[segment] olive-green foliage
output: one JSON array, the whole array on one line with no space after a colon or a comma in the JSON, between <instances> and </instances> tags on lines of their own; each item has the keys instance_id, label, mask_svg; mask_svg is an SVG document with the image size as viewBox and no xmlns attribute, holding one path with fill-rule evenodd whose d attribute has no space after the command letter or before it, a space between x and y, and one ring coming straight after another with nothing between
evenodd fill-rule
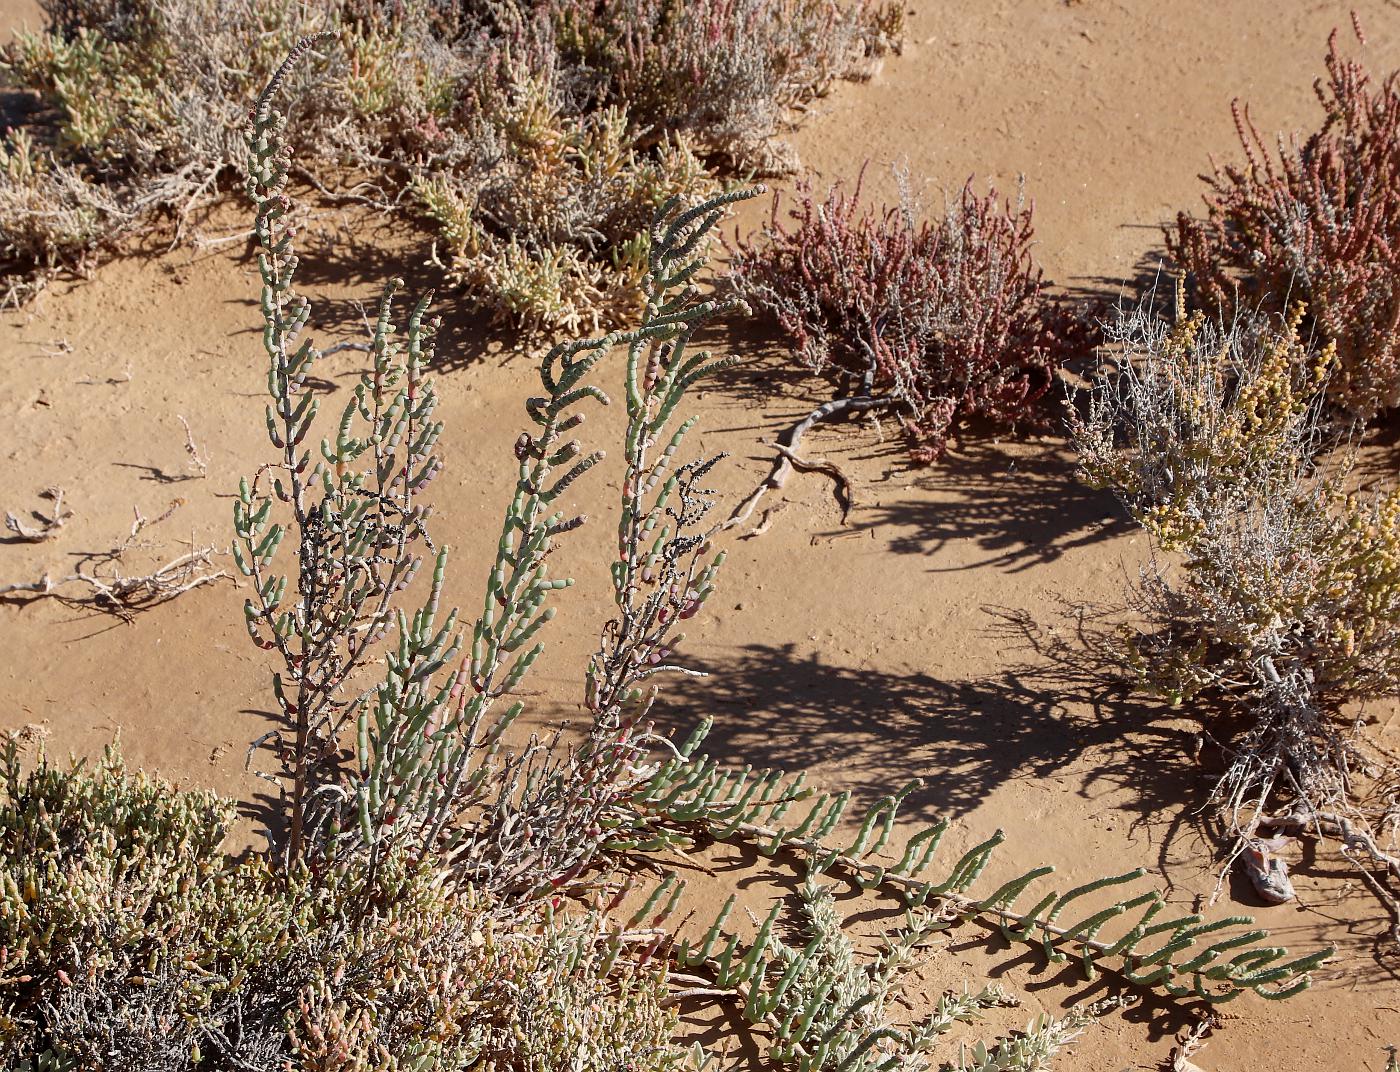
<instances>
[{"instance_id":1,"label":"olive-green foliage","mask_svg":"<svg viewBox=\"0 0 1400 1072\"><path fill-rule=\"evenodd\" d=\"M621 1066L660 1071L679 1067L686 1056L669 1042L676 1020L661 1007L663 971L616 959L590 916L507 915L469 890L446 889L434 874L391 857L369 879L363 855L333 869L272 874L260 860L236 861L220 847L235 812L232 802L128 771L114 748L95 766L56 766L41 754L27 769L12 738L0 756L0 1030L0 1067L16 1069L199 1069L379 1070L496 1068L612 1072Z\"/></svg>"},{"instance_id":2,"label":"olive-green foliage","mask_svg":"<svg viewBox=\"0 0 1400 1072\"><path fill-rule=\"evenodd\" d=\"M245 108L298 38L320 31L319 58L294 74L289 117L303 171L388 209L419 215L437 231L436 255L475 301L495 317L532 328L593 328L625 323L641 310L646 228L655 209L674 193L693 200L716 189L713 166L753 154L776 130L783 110L861 68L868 56L891 45L898 18L858 0L756 0L592 5L560 0L528 0L515 4L369 0L45 0L49 25L0 51L0 84L37 94L37 105L0 146L0 267L12 299L28 292L56 269L82 269L124 235L174 215L177 224L241 162Z\"/></svg>"}]
</instances>

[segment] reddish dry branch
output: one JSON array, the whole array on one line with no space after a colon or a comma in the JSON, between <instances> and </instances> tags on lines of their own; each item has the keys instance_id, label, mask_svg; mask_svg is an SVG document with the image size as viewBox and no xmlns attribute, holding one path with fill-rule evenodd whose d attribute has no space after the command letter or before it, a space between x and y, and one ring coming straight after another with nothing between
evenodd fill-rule
<instances>
[{"instance_id":1,"label":"reddish dry branch","mask_svg":"<svg viewBox=\"0 0 1400 1072\"><path fill-rule=\"evenodd\" d=\"M849 195L838 184L823 202L814 201L810 186L799 184L799 201L782 223L776 197L771 220L757 239L732 247L730 281L742 296L774 317L800 362L810 369L861 384L860 395L877 395L897 403L915 461L932 462L941 455L956 424L973 416L1010 424L1043 420L1041 405L1063 360L1092 346L1096 336L1087 318L1046 294L1046 285L1032 257L1032 206L999 200L994 190L977 197L970 181L940 221L916 223L910 205L873 209L860 205L860 182Z\"/></svg>"},{"instance_id":2,"label":"reddish dry branch","mask_svg":"<svg viewBox=\"0 0 1400 1072\"><path fill-rule=\"evenodd\" d=\"M1279 310L1301 297L1319 344L1335 343L1338 360L1328 397L1362 420L1400 404L1400 70L1375 83L1361 62L1341 57L1334 29L1326 58L1327 77L1316 80L1315 91L1326 115L1322 127L1305 138L1280 136L1273 152L1238 101L1231 105L1245 162L1215 166L1206 181L1204 220L1182 213L1167 237L1169 251L1197 288L1199 301L1228 314L1241 300Z\"/></svg>"}]
</instances>

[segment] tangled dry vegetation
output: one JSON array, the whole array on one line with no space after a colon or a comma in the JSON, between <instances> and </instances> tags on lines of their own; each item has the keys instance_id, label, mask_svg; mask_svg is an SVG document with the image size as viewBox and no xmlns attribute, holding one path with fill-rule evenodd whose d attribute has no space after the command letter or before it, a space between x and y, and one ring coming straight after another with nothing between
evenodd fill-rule
<instances>
[{"instance_id":1,"label":"tangled dry vegetation","mask_svg":"<svg viewBox=\"0 0 1400 1072\"><path fill-rule=\"evenodd\" d=\"M1071 432L1089 483L1114 490L1159 549L1172 557L1145 573L1138 594L1146 627L1125 634L1124 662L1151 690L1194 711L1231 759L1215 793L1235 855L1249 853L1263 892L1280 901L1292 896L1286 873L1269 861L1264 832L1302 829L1339 835L1341 849L1361 867L1400 880L1400 860L1382 847L1400 823L1393 759L1376 750L1344 715L1348 704L1400 693L1400 490L1365 493L1348 489L1355 448L1325 435L1324 400L1337 349L1311 350L1300 338L1303 309L1298 305L1287 318L1257 317L1224 324L1185 310L1184 288L1178 288L1178 317L1171 323L1142 308L1124 314L1109 332L1117 350L1114 369L1092 389L1084 415L1071 411Z\"/></svg>"},{"instance_id":2,"label":"tangled dry vegetation","mask_svg":"<svg viewBox=\"0 0 1400 1072\"><path fill-rule=\"evenodd\" d=\"M325 30L319 49L328 61L298 72L293 117L301 160L317 160L317 174L299 168L299 177L341 194L421 217L436 226L439 257L474 298L495 316L528 326L580 330L630 321L641 310L647 224L656 208L675 193L699 198L716 188L715 170L777 170L790 165L767 149L791 112L841 78L861 76L871 59L898 41L901 8L818 0L707 0L679 5L649 0L521 0L504 3L253 0L46 0L47 30L20 36L0 57L4 86L28 102L22 121L0 144L0 262L13 301L58 269L81 270L126 235L157 226L181 234L195 205L235 172L246 106L300 35Z\"/></svg>"},{"instance_id":3,"label":"tangled dry vegetation","mask_svg":"<svg viewBox=\"0 0 1400 1072\"><path fill-rule=\"evenodd\" d=\"M221 850L232 812L228 802L128 773L114 753L92 770L22 759L13 740L0 758L0 1061L10 1070L178 1070L699 1069L712 1064L700 1046L677 1042L677 1002L727 1001L772 1061L806 1071L955 1068L962 1072L1037 1070L1116 1001L1048 1018L986 1043L965 1037L968 1020L1014 997L991 985L949 992L926 1018L909 1024L897 1000L901 982L937 933L958 925L990 927L1057 963L1076 958L1088 978L1110 971L1134 988L1200 1002L1297 994L1328 950L1292 957L1241 918L1171 917L1160 893L1124 891L1142 869L1041 894L1050 867L1035 868L988 891L975 889L1003 837L999 832L949 862L936 856L948 822L904 835L895 819L910 786L872 808L849 844L836 838L849 797L814 793L780 772L724 769L697 752L705 725L680 747L652 733L645 719L659 675L685 675L678 624L704 609L721 563L703 481L717 459L680 460L690 420L680 417L687 389L728 362L689 349L696 328L727 305L696 297L697 251L736 192L685 210L669 201L648 231L645 301L637 328L557 345L540 362L541 394L528 400L498 546L474 625L439 607L447 556L433 549L425 491L439 469L427 297L400 318L392 282L380 306L369 372L318 446L317 397L301 389L320 355L304 333L311 308L296 292L285 120L273 103L313 41L298 45L258 102L252 125L247 186L256 204L272 459L240 487L234 519L250 637L269 656L280 727L250 748L250 759L273 784L266 851L238 861ZM571 437L587 407L611 402L593 378L614 348L625 352L620 399L626 410L616 558L609 564L616 609L583 676L588 722L581 736L505 745L563 580L549 575L549 551L584 521L559 511L563 492L585 481L598 455ZM773 872L806 876L793 921L781 922L782 901L747 936L728 925L733 898L702 934L674 923L684 884L671 874L649 889L622 875L715 840L746 841ZM870 957L847 936L823 876L833 875L899 903L885 943ZM362 692L349 681L357 666L379 678Z\"/></svg>"},{"instance_id":4,"label":"tangled dry vegetation","mask_svg":"<svg viewBox=\"0 0 1400 1072\"><path fill-rule=\"evenodd\" d=\"M1392 936L1400 941L1397 762L1365 734L1364 701L1400 693L1400 559L1400 491L1358 492L1352 476L1361 424L1400 404L1400 260L1400 71L1376 82L1359 62L1342 56L1336 30L1328 41L1327 76L1314 84L1325 122L1307 138L1281 136L1272 152L1238 102L1233 110L1246 162L1214 167L1202 220L1181 213L1167 243L1202 311L1188 315L1183 285L1174 324L1141 309L1120 316L1109 332L1118 354L1070 429L1090 483L1113 489L1165 555L1137 591L1146 628L1126 634L1125 663L1140 681L1175 704L1188 704L1230 761L1215 793L1232 861L1239 858L1265 898L1286 901L1295 892L1278 851L1286 834L1332 837L1392 913Z\"/></svg>"},{"instance_id":5,"label":"tangled dry vegetation","mask_svg":"<svg viewBox=\"0 0 1400 1072\"><path fill-rule=\"evenodd\" d=\"M1336 30L1328 41L1327 76L1314 84L1326 118L1320 128L1306 137L1280 138L1272 152L1238 101L1233 109L1245 160L1242 164L1217 165L1208 182L1204 220L1181 214L1167 244L1207 307L1228 316L1235 307L1268 307L1280 312L1296 301L1305 302L1308 334L1336 347L1336 364L1329 388L1329 400L1362 421L1400 404L1400 71L1376 82L1359 61L1342 56ZM1364 45L1360 24L1353 20L1356 38Z\"/></svg>"}]
</instances>

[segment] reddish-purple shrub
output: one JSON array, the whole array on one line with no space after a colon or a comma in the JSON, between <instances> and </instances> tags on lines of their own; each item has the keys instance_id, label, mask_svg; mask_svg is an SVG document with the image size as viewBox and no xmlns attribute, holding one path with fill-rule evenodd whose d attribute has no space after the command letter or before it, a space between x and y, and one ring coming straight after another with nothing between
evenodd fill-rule
<instances>
[{"instance_id":1,"label":"reddish-purple shrub","mask_svg":"<svg viewBox=\"0 0 1400 1072\"><path fill-rule=\"evenodd\" d=\"M875 210L860 203L860 181L849 195L837 184L822 203L815 202L809 185L799 184L797 206L789 211L790 227L780 222L776 197L771 220L756 240L733 248L729 280L744 298L774 316L802 363L815 371L842 373L860 383L860 395L884 397L902 416L915 461L932 462L944 452L949 434L959 422L974 416L1009 423L1038 421L1039 407L1065 357L1093 345L1093 330L1085 318L1045 293L1046 285L1032 255L1032 206L1021 201L1001 202L993 189L979 198L970 180L939 221L917 223L909 204Z\"/></svg>"},{"instance_id":2,"label":"reddish-purple shrub","mask_svg":"<svg viewBox=\"0 0 1400 1072\"><path fill-rule=\"evenodd\" d=\"M1336 343L1337 363L1328 390L1329 398L1362 420L1400 404L1400 70L1375 84L1361 63L1341 57L1335 29L1329 39L1326 79L1318 78L1314 88L1326 115L1321 128L1303 140L1280 137L1275 157L1238 101L1232 107L1246 163L1215 167L1207 181L1205 220L1181 214L1167 238L1170 252L1191 279L1203 304L1226 312L1240 299L1277 310L1299 297L1307 303L1308 323L1319 343Z\"/></svg>"}]
</instances>

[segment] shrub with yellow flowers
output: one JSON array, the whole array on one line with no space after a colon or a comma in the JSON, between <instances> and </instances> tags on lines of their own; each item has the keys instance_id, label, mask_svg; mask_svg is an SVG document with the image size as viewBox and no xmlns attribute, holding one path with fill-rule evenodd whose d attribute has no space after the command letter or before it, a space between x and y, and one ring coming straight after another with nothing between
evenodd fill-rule
<instances>
[{"instance_id":1,"label":"shrub with yellow flowers","mask_svg":"<svg viewBox=\"0 0 1400 1072\"><path fill-rule=\"evenodd\" d=\"M1299 335L1306 311L1297 305L1288 316L1217 322L1187 311L1180 286L1176 318L1170 321L1140 307L1109 327L1118 354L1069 419L1084 478L1095 487L1111 489L1150 536L1156 556L1135 591L1144 624L1123 628L1123 660L1146 688L1177 705L1190 701L1209 734L1243 712L1245 728L1221 743L1232 760L1218 789L1228 829L1238 837L1250 836L1280 804L1296 815L1349 815L1356 820L1354 775L1376 759L1340 717L1345 703L1400 692L1400 489L1368 494L1354 490L1355 446L1341 445L1325 423L1325 399L1334 348L1311 349Z\"/></svg>"}]
</instances>

